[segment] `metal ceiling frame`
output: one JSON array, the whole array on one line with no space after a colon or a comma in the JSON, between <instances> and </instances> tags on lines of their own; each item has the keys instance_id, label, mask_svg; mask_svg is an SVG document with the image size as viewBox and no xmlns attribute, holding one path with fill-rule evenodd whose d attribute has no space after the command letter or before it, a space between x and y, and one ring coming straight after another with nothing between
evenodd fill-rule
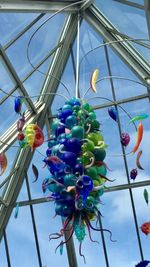
<instances>
[{"instance_id":1,"label":"metal ceiling frame","mask_svg":"<svg viewBox=\"0 0 150 267\"><path fill-rule=\"evenodd\" d=\"M148 0L144 0L145 13L146 15L147 23L149 34L149 39L150 37L150 1Z\"/></svg>"},{"instance_id":2,"label":"metal ceiling frame","mask_svg":"<svg viewBox=\"0 0 150 267\"><path fill-rule=\"evenodd\" d=\"M48 13L55 12L77 1L72 0L64 1L53 1L31 0L0 0L0 12L25 12ZM73 13L78 11L80 7L80 5L76 4L78 5L71 6L66 8L65 11L70 13L73 12Z\"/></svg>"},{"instance_id":3,"label":"metal ceiling frame","mask_svg":"<svg viewBox=\"0 0 150 267\"><path fill-rule=\"evenodd\" d=\"M28 147L26 150L21 150L16 157L13 167L15 171L8 180L8 184L4 194L3 199L8 205L7 207L0 203L0 214L1 218L0 225L0 239L1 239L10 216L23 183L25 175L25 173L29 166L33 155ZM63 30L59 42L63 44L55 51L48 73L48 75L52 75L60 79L64 69L70 53L70 49L76 36L77 24L77 18L76 14L70 14L68 18ZM43 127L45 122L48 118L48 111L49 107L52 103L54 97L45 94L57 92L56 91L59 84L58 80L51 79L47 75L41 94L42 94L38 102L33 105L35 109L26 112L27 123L30 123L36 120L39 126ZM125 62L127 66L131 68L142 81L142 82L146 83L145 78L149 77L149 70L146 62L134 48L129 43L114 43L111 47ZM122 37L114 33L109 31L109 29L116 30L114 26L110 23L96 7L90 6L85 12L84 9L92 2L88 0L83 8L82 12L84 17L103 38L107 42L118 41L122 41ZM1 144L0 151L7 149L16 139L17 131L15 122L2 138L2 142L9 144ZM22 83L16 73L3 48L0 46L0 51L9 70L12 74L19 87L23 89L22 93L26 93L22 87ZM77 265L73 243L71 243L71 247L67 246L69 263L71 267L76 267ZM131 188L133 186L128 184L110 188L109 192L118 190ZM34 200L30 199L29 201L21 205L29 205L46 202L43 200ZM8 0L1 7L6 12L6 4L8 12L11 5L12 5L12 1ZM36 5L40 3L41 1L31 1L16 0L15 2L21 4L29 2ZM134 183L134 187L143 186L143 183ZM50 2L42 1L43 4L49 5ZM46 6L44 12L51 12ZM34 7L31 4L30 8L35 11ZM51 2L51 7L52 5L57 2ZM144 183L149 185L150 181ZM69 2L64 2L66 6ZM37 110L37 115L33 112ZM0 0L0 6L3 1ZM73 13L77 10L74 8ZM24 9L23 12L29 11ZM14 9L9 10L14 12ZM145 94L144 98L148 96Z\"/></svg>"}]
</instances>

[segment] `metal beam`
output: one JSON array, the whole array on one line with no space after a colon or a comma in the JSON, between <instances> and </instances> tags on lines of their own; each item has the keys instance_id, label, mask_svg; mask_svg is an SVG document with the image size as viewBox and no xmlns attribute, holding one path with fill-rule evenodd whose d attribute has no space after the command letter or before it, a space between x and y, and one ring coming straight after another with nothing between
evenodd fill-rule
<instances>
[{"instance_id":1,"label":"metal beam","mask_svg":"<svg viewBox=\"0 0 150 267\"><path fill-rule=\"evenodd\" d=\"M85 3L82 4L80 8L81 11L85 11L93 2L95 0L85 0Z\"/></svg>"},{"instance_id":2,"label":"metal beam","mask_svg":"<svg viewBox=\"0 0 150 267\"><path fill-rule=\"evenodd\" d=\"M9 59L5 51L1 45L0 46L0 53L6 65L14 80L18 86L18 90L20 94L21 95L26 97L26 103L29 109L30 108L35 114L37 111L33 103L29 97L29 96L20 79L12 64Z\"/></svg>"},{"instance_id":3,"label":"metal beam","mask_svg":"<svg viewBox=\"0 0 150 267\"><path fill-rule=\"evenodd\" d=\"M144 0L144 4L146 16L148 29L149 35L149 39L150 37L150 0Z\"/></svg>"},{"instance_id":4,"label":"metal beam","mask_svg":"<svg viewBox=\"0 0 150 267\"><path fill-rule=\"evenodd\" d=\"M0 12L23 12L29 12L44 13L48 13L55 12L61 9L62 9L68 5L78 1L69 0L67 1L55 1L43 0L45 1L39 0L0 0ZM81 6L76 5L65 8L65 11L70 12L76 12L79 8Z\"/></svg>"},{"instance_id":5,"label":"metal beam","mask_svg":"<svg viewBox=\"0 0 150 267\"><path fill-rule=\"evenodd\" d=\"M111 24L111 23L95 6L91 6L83 15L87 22L104 38L105 42L110 42L109 46L113 49L115 53L119 55L119 56L127 65L139 78L141 81L145 83L146 79L146 78L150 76L150 66L147 62L138 52L135 48L128 43L123 41L124 39L120 36L109 31L108 28L115 30L117 29Z\"/></svg>"},{"instance_id":6,"label":"metal beam","mask_svg":"<svg viewBox=\"0 0 150 267\"><path fill-rule=\"evenodd\" d=\"M144 11L144 6L140 4L134 2L123 0L113 0L113 1L121 3L127 5L140 9L143 9ZM150 0L148 0L148 1L149 1Z\"/></svg>"},{"instance_id":7,"label":"metal beam","mask_svg":"<svg viewBox=\"0 0 150 267\"><path fill-rule=\"evenodd\" d=\"M150 186L150 180L145 180L147 181L135 182L131 184L125 184L114 186L108 187L104 189L105 193L113 192L118 191L131 189L143 187L148 186ZM44 198L39 198L33 199L30 201L26 200L28 201L21 201L13 204L13 207L15 207L17 203L18 203L20 207L30 205L35 205L44 203L51 202L51 200L45 197L46 198L42 197Z\"/></svg>"},{"instance_id":8,"label":"metal beam","mask_svg":"<svg viewBox=\"0 0 150 267\"><path fill-rule=\"evenodd\" d=\"M44 102L45 106L42 113L38 116L36 121L41 128L44 126L46 114L49 107L52 103L53 99L49 93L53 92L55 93L57 89L59 82L58 81L61 77L70 54L70 47L74 41L76 36L77 26L77 15L70 15L65 23L62 34L59 41L64 40L64 45L58 49L55 53L50 67L47 75L52 75L58 78L58 80L51 78L47 77L44 84L41 96L39 101ZM9 219L12 212L13 206L16 201L24 180L24 174L26 170L28 170L33 154L29 148L25 148L27 149L22 149L16 158L13 168L19 167L17 171L10 180L5 193L4 192L3 198L5 202L11 204L11 206L5 207L1 204L0 215L1 213L0 228L0 239L2 238L3 232L7 224ZM74 254L75 252L73 249L70 253ZM70 267L77 267L74 265L70 265Z\"/></svg>"}]
</instances>

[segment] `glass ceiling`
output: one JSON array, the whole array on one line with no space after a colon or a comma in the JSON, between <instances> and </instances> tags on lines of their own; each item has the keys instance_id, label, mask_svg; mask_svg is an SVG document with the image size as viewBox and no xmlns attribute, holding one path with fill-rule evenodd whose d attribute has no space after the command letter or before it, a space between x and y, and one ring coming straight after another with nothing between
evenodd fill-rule
<instances>
[{"instance_id":1,"label":"glass ceiling","mask_svg":"<svg viewBox=\"0 0 150 267\"><path fill-rule=\"evenodd\" d=\"M107 176L115 181L107 183L108 189L102 197L101 213L103 214L101 221L103 228L110 229L116 242L112 243L107 234L102 235L96 231L92 233L93 237L99 244L89 242L87 233L83 247L83 251L86 257L86 267L100 266L105 267L133 267L143 259L150 260L149 243L149 238L145 238L139 228L145 221L150 221L149 210L144 201L143 192L145 188L150 192L150 181L149 177L150 167L149 162L150 154L148 145L150 132L149 118L143 122L144 126L144 136L141 147L143 153L141 160L144 171L140 171L136 181L132 182L130 178L130 171L135 168L136 156L132 155L116 157L112 155L129 153L135 144L136 134L134 126L128 123L129 118L123 109L133 117L139 114L150 114L150 100L149 85L150 73L149 32L143 0L96 0L93 5L90 1L67 7L67 5L77 1L48 1L36 3L36 1L26 1L25 5L22 1L8 0L5 6L0 0L1 11L0 16L0 123L0 153L5 152L8 162L7 170L0 176L0 241L0 267L40 267L57 266L72 267L83 266L83 261L78 252L78 243L75 236L73 238L75 246L67 255L68 248L64 248L63 255L54 252L58 242L49 242L49 233L58 232L61 227L61 217L54 218L54 204L48 202L46 194L42 194L41 182L48 174L48 170L43 168L43 160L47 146L47 142L33 153L28 149L20 149L17 139L17 133L16 124L19 116L14 111L14 100L16 96L26 96L23 106L27 123L37 122L43 130L45 139L49 138L51 121L66 100L61 96L70 97L75 96L77 60L77 46L79 40L79 69L79 87L80 97L85 97L95 110L98 120L102 126L102 133L108 146L106 162L110 169ZM89 90L91 73L95 69L99 69L99 77L96 96ZM125 151L120 141L120 134L127 130L132 140ZM118 108L119 122L115 123L108 115L108 108L113 104ZM33 183L32 163L38 166L39 178L36 183ZM78 41L77 34L78 12L79 8L83 9L81 13L81 19ZM19 205L18 219L14 218L16 210L16 204ZM64 10L53 17L54 13L66 6L66 10ZM129 4L130 2L142 5L142 8ZM75 256L77 260L77 264L70 262ZM53 18L39 28L49 17Z\"/></svg>"}]
</instances>

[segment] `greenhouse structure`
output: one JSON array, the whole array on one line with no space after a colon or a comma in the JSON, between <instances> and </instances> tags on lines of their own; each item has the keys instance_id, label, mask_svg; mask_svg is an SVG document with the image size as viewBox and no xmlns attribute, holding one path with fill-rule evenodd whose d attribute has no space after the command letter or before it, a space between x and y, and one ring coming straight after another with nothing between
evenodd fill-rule
<instances>
[{"instance_id":1,"label":"greenhouse structure","mask_svg":"<svg viewBox=\"0 0 150 267\"><path fill-rule=\"evenodd\" d=\"M150 267L150 126L150 0L0 0L0 267L100 267Z\"/></svg>"}]
</instances>

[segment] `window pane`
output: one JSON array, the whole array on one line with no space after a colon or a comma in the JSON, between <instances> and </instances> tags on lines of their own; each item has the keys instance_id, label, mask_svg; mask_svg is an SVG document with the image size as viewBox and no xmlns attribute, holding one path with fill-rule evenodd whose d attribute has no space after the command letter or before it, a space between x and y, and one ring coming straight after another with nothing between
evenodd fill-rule
<instances>
[{"instance_id":1,"label":"window pane","mask_svg":"<svg viewBox=\"0 0 150 267\"><path fill-rule=\"evenodd\" d=\"M120 266L124 267L128 267L135 266L138 262L139 256L140 258L138 243L135 228L134 220L129 192L127 189L122 191L112 192L107 194L107 193L103 195L102 200L105 205L101 205L101 212L104 217L102 218L103 228L108 229L112 232L112 239L117 241L112 243L110 239L108 233L105 233L106 242L109 259L110 265L112 267Z\"/></svg>"},{"instance_id":2,"label":"window pane","mask_svg":"<svg viewBox=\"0 0 150 267\"><path fill-rule=\"evenodd\" d=\"M59 14L45 24L37 33L33 38L33 39L29 48L29 56L32 63L34 65L38 64L56 45L60 35L65 19L65 15L63 14ZM10 59L20 78L23 79L32 68L28 61L27 56L27 47L31 36L34 32L41 24L41 23L45 21L50 15L46 15L39 21L28 31L23 35L12 45L7 49L7 53Z\"/></svg>"},{"instance_id":3,"label":"window pane","mask_svg":"<svg viewBox=\"0 0 150 267\"><path fill-rule=\"evenodd\" d=\"M58 245L61 241L62 239L53 240L49 241L49 236L50 234L58 232L59 233L61 228L62 228L61 218L62 217L58 216L54 218L55 212L54 207L54 203L43 203L45 204L35 205L34 206L35 218L36 222L38 235L39 239L40 248L43 265L44 266L61 266L68 267L68 261L66 252L66 248L64 245L63 251L63 255L60 255L59 250L58 248L57 254L55 254L55 250Z\"/></svg>"},{"instance_id":4,"label":"window pane","mask_svg":"<svg viewBox=\"0 0 150 267\"><path fill-rule=\"evenodd\" d=\"M35 241L33 233L33 229L29 207L20 207L19 210L18 218L16 219L14 218L15 208L13 211L7 227L7 237L9 245L10 254L11 264L12 267L20 266L24 267L31 266L39 266L38 264L37 251L36 253Z\"/></svg>"},{"instance_id":5,"label":"window pane","mask_svg":"<svg viewBox=\"0 0 150 267\"><path fill-rule=\"evenodd\" d=\"M4 90L5 93L6 91L6 94L4 93L0 90L0 100L7 95L7 93L9 93L11 89L15 87L16 84L11 75L1 56L0 57L0 75L1 73L0 78L0 89Z\"/></svg>"},{"instance_id":6,"label":"window pane","mask_svg":"<svg viewBox=\"0 0 150 267\"><path fill-rule=\"evenodd\" d=\"M4 244L4 240L3 238L0 244L0 262L2 267L8 267L7 261L5 248Z\"/></svg>"},{"instance_id":7,"label":"window pane","mask_svg":"<svg viewBox=\"0 0 150 267\"><path fill-rule=\"evenodd\" d=\"M21 13L1 13L0 16L0 42L4 45L10 41L13 38L27 26L32 20L38 16L37 14Z\"/></svg>"}]
</instances>

